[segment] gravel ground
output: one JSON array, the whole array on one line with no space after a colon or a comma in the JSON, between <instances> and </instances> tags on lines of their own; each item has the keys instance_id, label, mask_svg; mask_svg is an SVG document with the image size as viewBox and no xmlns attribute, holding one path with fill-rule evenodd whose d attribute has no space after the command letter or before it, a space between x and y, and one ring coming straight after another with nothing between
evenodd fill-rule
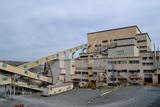
<instances>
[{"instance_id":1,"label":"gravel ground","mask_svg":"<svg viewBox=\"0 0 160 107\"><path fill-rule=\"evenodd\" d=\"M7 105L7 107L14 107L12 106L10 105L20 104L24 104L28 106L26 107L64 107L69 106L67 107L76 106L83 106L87 105L89 100L97 96L98 96L104 92L103 90L84 89L80 89L76 90L75 89L73 90L68 92L53 96L48 97L44 97L36 95L28 96L17 96L13 98L15 99L10 99L0 104L0 107L6 107L6 103Z\"/></svg>"},{"instance_id":2,"label":"gravel ground","mask_svg":"<svg viewBox=\"0 0 160 107\"><path fill-rule=\"evenodd\" d=\"M17 96L13 98L15 99L9 99L5 101L1 101L0 99L0 107L15 107L12 105L19 104L25 104L26 106L27 107L84 107L88 106L92 107L160 107L160 88L154 87L149 87L135 86L131 86L133 87L129 87L121 88L110 93L106 95L100 97L100 96L104 91L105 90L100 90L84 89L72 90L72 91L57 95L49 97L44 97L36 95L28 96Z\"/></svg>"}]
</instances>

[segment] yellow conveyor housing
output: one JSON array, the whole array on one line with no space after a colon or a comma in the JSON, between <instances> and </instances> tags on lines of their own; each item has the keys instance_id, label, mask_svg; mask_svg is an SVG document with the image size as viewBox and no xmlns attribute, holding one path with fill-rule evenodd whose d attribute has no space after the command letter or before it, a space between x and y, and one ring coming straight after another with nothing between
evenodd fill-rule
<instances>
[{"instance_id":1,"label":"yellow conveyor housing","mask_svg":"<svg viewBox=\"0 0 160 107\"><path fill-rule=\"evenodd\" d=\"M72 53L79 50L87 47L87 44L85 44L72 48L62 51L52 55L45 57L42 58L28 63L23 64L17 67L19 67L23 69L29 69L37 66L45 63L53 60L60 59L64 59L65 55L65 53Z\"/></svg>"},{"instance_id":2,"label":"yellow conveyor housing","mask_svg":"<svg viewBox=\"0 0 160 107\"><path fill-rule=\"evenodd\" d=\"M26 70L16 67L3 63L0 62L0 70L2 70L12 73L27 77L38 80L49 83L51 83L51 78L45 76L35 73L32 72L28 70Z\"/></svg>"}]
</instances>

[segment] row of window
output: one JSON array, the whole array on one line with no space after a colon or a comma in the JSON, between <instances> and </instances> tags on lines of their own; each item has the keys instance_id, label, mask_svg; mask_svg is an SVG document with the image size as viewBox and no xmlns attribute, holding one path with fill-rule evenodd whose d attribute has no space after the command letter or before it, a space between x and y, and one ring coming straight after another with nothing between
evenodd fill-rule
<instances>
[{"instance_id":1,"label":"row of window","mask_svg":"<svg viewBox=\"0 0 160 107\"><path fill-rule=\"evenodd\" d=\"M139 60L132 60L128 62L131 64L139 64Z\"/></svg>"},{"instance_id":2,"label":"row of window","mask_svg":"<svg viewBox=\"0 0 160 107\"><path fill-rule=\"evenodd\" d=\"M122 81L127 81L127 79L125 78L110 78L110 81L117 81L115 80Z\"/></svg>"},{"instance_id":3,"label":"row of window","mask_svg":"<svg viewBox=\"0 0 160 107\"><path fill-rule=\"evenodd\" d=\"M133 72L137 72L137 73L141 71L139 69L135 70L129 70L125 69L119 70L114 69L112 70L113 69L108 69L108 72L113 72L111 71L118 72L127 72L127 71L131 73ZM144 73L154 73L154 70L143 70ZM80 73L88 75L88 72L75 72L75 74L82 74ZM97 72L93 72L93 74L97 75Z\"/></svg>"},{"instance_id":4,"label":"row of window","mask_svg":"<svg viewBox=\"0 0 160 107\"><path fill-rule=\"evenodd\" d=\"M95 47L101 47L101 44L96 44Z\"/></svg>"},{"instance_id":5,"label":"row of window","mask_svg":"<svg viewBox=\"0 0 160 107\"><path fill-rule=\"evenodd\" d=\"M143 60L147 60L147 59L151 60L155 59L152 57L142 57ZM159 56L157 56L156 59L159 60Z\"/></svg>"},{"instance_id":6,"label":"row of window","mask_svg":"<svg viewBox=\"0 0 160 107\"><path fill-rule=\"evenodd\" d=\"M137 43L144 42L146 42L146 40L141 40L137 41ZM96 44L95 47L101 47L103 45L99 44ZM147 48L147 46L139 46L139 48ZM109 40L106 40L102 41L102 43L107 43L108 41ZM112 42L112 40L109 41Z\"/></svg>"},{"instance_id":7,"label":"row of window","mask_svg":"<svg viewBox=\"0 0 160 107\"><path fill-rule=\"evenodd\" d=\"M147 46L139 46L139 48L147 48Z\"/></svg>"},{"instance_id":8,"label":"row of window","mask_svg":"<svg viewBox=\"0 0 160 107\"><path fill-rule=\"evenodd\" d=\"M147 50L141 50L138 52L143 53L147 52Z\"/></svg>"},{"instance_id":9,"label":"row of window","mask_svg":"<svg viewBox=\"0 0 160 107\"><path fill-rule=\"evenodd\" d=\"M127 61L117 61L118 64L127 64Z\"/></svg>"},{"instance_id":10,"label":"row of window","mask_svg":"<svg viewBox=\"0 0 160 107\"><path fill-rule=\"evenodd\" d=\"M153 57L142 57L143 60L148 60L146 59L153 60Z\"/></svg>"},{"instance_id":11,"label":"row of window","mask_svg":"<svg viewBox=\"0 0 160 107\"><path fill-rule=\"evenodd\" d=\"M127 72L127 69L117 70L113 69L115 70L109 69L108 68L108 72L114 72L112 71L117 72ZM139 68L138 70L128 70L128 72L140 72Z\"/></svg>"},{"instance_id":12,"label":"row of window","mask_svg":"<svg viewBox=\"0 0 160 107\"><path fill-rule=\"evenodd\" d=\"M109 69L108 68L108 72L114 72L112 71L117 72L127 72L127 70L126 69L118 70L113 69L115 70Z\"/></svg>"},{"instance_id":13,"label":"row of window","mask_svg":"<svg viewBox=\"0 0 160 107\"><path fill-rule=\"evenodd\" d=\"M80 72L76 71L75 74L77 74L88 75L88 72ZM93 72L94 75L97 75L97 72Z\"/></svg>"},{"instance_id":14,"label":"row of window","mask_svg":"<svg viewBox=\"0 0 160 107\"><path fill-rule=\"evenodd\" d=\"M144 78L152 78L152 74L144 74Z\"/></svg>"},{"instance_id":15,"label":"row of window","mask_svg":"<svg viewBox=\"0 0 160 107\"><path fill-rule=\"evenodd\" d=\"M141 71L139 69L135 70L129 70L125 69L119 70L114 69L112 70L113 69L108 69L108 72L116 72L121 73L119 72L124 73L122 72L127 73L127 72L132 73L139 73ZM75 74L77 74L88 75L88 72L77 72L76 70ZM145 70L142 72L147 73L154 73L154 70ZM94 76L95 75L99 74L97 72L93 72ZM36 76L39 78L39 75ZM106 71L106 70L105 69L105 71Z\"/></svg>"},{"instance_id":16,"label":"row of window","mask_svg":"<svg viewBox=\"0 0 160 107\"><path fill-rule=\"evenodd\" d=\"M154 65L153 62L148 62L150 63L142 63L144 67L145 66L153 66Z\"/></svg>"},{"instance_id":17,"label":"row of window","mask_svg":"<svg viewBox=\"0 0 160 107\"><path fill-rule=\"evenodd\" d=\"M139 68L138 70L129 70L130 73L139 73L140 72Z\"/></svg>"},{"instance_id":18,"label":"row of window","mask_svg":"<svg viewBox=\"0 0 160 107\"><path fill-rule=\"evenodd\" d=\"M90 80L86 79L82 79L83 82L88 82Z\"/></svg>"},{"instance_id":19,"label":"row of window","mask_svg":"<svg viewBox=\"0 0 160 107\"><path fill-rule=\"evenodd\" d=\"M154 70L145 70L142 72L147 73L154 73Z\"/></svg>"},{"instance_id":20,"label":"row of window","mask_svg":"<svg viewBox=\"0 0 160 107\"><path fill-rule=\"evenodd\" d=\"M145 40L141 40L137 41L137 43L142 42L148 42Z\"/></svg>"},{"instance_id":21,"label":"row of window","mask_svg":"<svg viewBox=\"0 0 160 107\"><path fill-rule=\"evenodd\" d=\"M127 61L108 61L108 64L127 64ZM139 64L139 60L131 60L130 59L129 64Z\"/></svg>"}]
</instances>

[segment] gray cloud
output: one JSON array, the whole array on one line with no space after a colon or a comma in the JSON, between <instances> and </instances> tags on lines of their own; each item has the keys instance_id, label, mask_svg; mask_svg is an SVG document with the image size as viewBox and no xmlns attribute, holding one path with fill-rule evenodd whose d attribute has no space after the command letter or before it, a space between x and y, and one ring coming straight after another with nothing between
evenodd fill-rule
<instances>
[{"instance_id":1,"label":"gray cloud","mask_svg":"<svg viewBox=\"0 0 160 107\"><path fill-rule=\"evenodd\" d=\"M86 33L99 30L103 30L113 28L124 26L133 25L138 25L143 32L148 32L153 40L158 45L160 45L160 29L159 31L160 26L159 22L160 16L160 2L157 0L148 1L144 0L98 0L64 0L5 0L1 0L0 3L0 59L17 60L32 60L54 53L58 51L78 45L86 42L87 37Z\"/></svg>"}]
</instances>

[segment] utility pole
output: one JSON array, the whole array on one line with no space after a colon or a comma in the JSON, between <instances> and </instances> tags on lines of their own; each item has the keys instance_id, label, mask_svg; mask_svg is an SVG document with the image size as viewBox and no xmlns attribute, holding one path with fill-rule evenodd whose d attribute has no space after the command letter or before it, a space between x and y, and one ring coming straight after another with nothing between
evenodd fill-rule
<instances>
[{"instance_id":1,"label":"utility pole","mask_svg":"<svg viewBox=\"0 0 160 107\"><path fill-rule=\"evenodd\" d=\"M160 67L160 61L159 63L160 59L160 52L159 47L158 45L158 50L157 55L158 59L157 60L157 69L159 69Z\"/></svg>"},{"instance_id":2,"label":"utility pole","mask_svg":"<svg viewBox=\"0 0 160 107\"><path fill-rule=\"evenodd\" d=\"M113 88L115 85L115 77L114 66L114 62L112 57L111 64L112 74L113 84Z\"/></svg>"},{"instance_id":3,"label":"utility pole","mask_svg":"<svg viewBox=\"0 0 160 107\"><path fill-rule=\"evenodd\" d=\"M114 68L115 70L115 65L113 65L117 63L113 61L114 56L113 55L111 62L112 62L111 65L112 72L113 80L113 88L115 85L115 71ZM116 48L117 44L113 42L112 41L111 46L113 45L114 48Z\"/></svg>"},{"instance_id":4,"label":"utility pole","mask_svg":"<svg viewBox=\"0 0 160 107\"><path fill-rule=\"evenodd\" d=\"M15 81L16 75L17 74L13 75L13 82L14 90L14 94L13 94L15 97Z\"/></svg>"},{"instance_id":5,"label":"utility pole","mask_svg":"<svg viewBox=\"0 0 160 107\"><path fill-rule=\"evenodd\" d=\"M12 79L12 75L10 75L11 77L11 81L9 89L10 88L9 90L10 92L9 91L10 95L9 95L11 98L12 90L12 84L13 80Z\"/></svg>"}]
</instances>

